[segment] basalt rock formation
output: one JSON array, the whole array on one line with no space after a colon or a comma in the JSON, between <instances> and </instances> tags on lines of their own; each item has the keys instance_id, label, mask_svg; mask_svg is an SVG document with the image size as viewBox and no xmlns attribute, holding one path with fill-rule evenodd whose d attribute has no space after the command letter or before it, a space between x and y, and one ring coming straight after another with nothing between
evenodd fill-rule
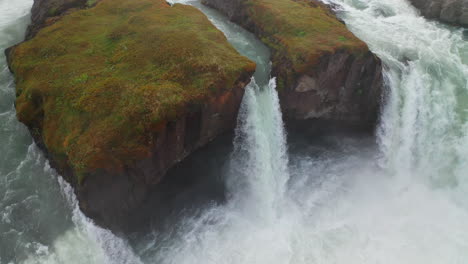
<instances>
[{"instance_id":1,"label":"basalt rock formation","mask_svg":"<svg viewBox=\"0 0 468 264\"><path fill-rule=\"evenodd\" d=\"M464 27L468 27L468 0L409 0L413 5L421 11L422 15L430 19L436 19L441 21L447 23Z\"/></svg>"},{"instance_id":2,"label":"basalt rock formation","mask_svg":"<svg viewBox=\"0 0 468 264\"><path fill-rule=\"evenodd\" d=\"M335 16L328 7L316 1L304 0L203 0L203 3L216 9L227 15L230 19L248 29L260 38L272 51L273 75L278 77L278 88L284 115L287 119L294 120L317 119L325 120L372 128L375 124L378 114L382 86L381 61L370 52L366 44L355 37Z\"/></svg>"},{"instance_id":3,"label":"basalt rock formation","mask_svg":"<svg viewBox=\"0 0 468 264\"><path fill-rule=\"evenodd\" d=\"M82 210L99 224L116 229L127 229L127 219L147 197L150 188L160 182L167 170L198 148L205 145L219 135L233 129L245 88L255 69L255 64L235 51L221 32L215 28L200 11L190 6L180 5L169 6L164 0L103 0L96 3L68 0L37 0L33 9L33 22L27 35L31 38L7 51L9 66L15 76L17 95L16 107L18 119L28 127L36 142L45 152L51 163L75 188ZM51 9L52 3L63 3ZM78 6L85 9L69 9Z\"/></svg>"}]
</instances>

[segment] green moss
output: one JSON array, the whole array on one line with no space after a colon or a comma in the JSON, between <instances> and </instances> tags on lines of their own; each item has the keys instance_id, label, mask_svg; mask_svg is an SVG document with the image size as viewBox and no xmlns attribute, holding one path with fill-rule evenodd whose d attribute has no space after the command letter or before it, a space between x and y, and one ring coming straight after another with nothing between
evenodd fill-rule
<instances>
[{"instance_id":1,"label":"green moss","mask_svg":"<svg viewBox=\"0 0 468 264\"><path fill-rule=\"evenodd\" d=\"M88 81L89 77L87 73L84 73L72 80L72 83L73 85L85 83Z\"/></svg>"},{"instance_id":2,"label":"green moss","mask_svg":"<svg viewBox=\"0 0 468 264\"><path fill-rule=\"evenodd\" d=\"M289 60L292 65L288 71L292 71L295 74L300 74L309 70L315 66L321 56L328 54L334 53L340 50L346 50L357 55L368 50L366 44L355 37L329 10L326 6L315 1L305 0L244 0L244 8L247 13L249 21L253 23L260 35L261 40L272 49L274 56L273 61L279 63L284 63L284 59ZM285 73L285 75L290 75L292 73ZM285 76L279 76L284 79Z\"/></svg>"},{"instance_id":3,"label":"green moss","mask_svg":"<svg viewBox=\"0 0 468 264\"><path fill-rule=\"evenodd\" d=\"M35 38L16 47L13 52L12 68L15 73L17 85L17 111L19 119L30 127L40 126L42 138L50 153L73 168L79 180L96 170L119 170L149 155L153 135L171 121L186 113L189 105L202 104L214 96L230 90L242 74L254 72L255 65L246 58L238 54L228 43L224 35L213 26L201 12L190 6L176 5L171 7L162 0L102 0L94 7L69 14L54 24L41 30Z\"/></svg>"},{"instance_id":4,"label":"green moss","mask_svg":"<svg viewBox=\"0 0 468 264\"><path fill-rule=\"evenodd\" d=\"M285 80L281 79L277 81L277 90L281 92L282 91L286 88L285 87L284 81Z\"/></svg>"},{"instance_id":5,"label":"green moss","mask_svg":"<svg viewBox=\"0 0 468 264\"><path fill-rule=\"evenodd\" d=\"M299 31L299 33L298 31L296 35L299 37L303 37L307 34L306 33L305 31Z\"/></svg>"},{"instance_id":6,"label":"green moss","mask_svg":"<svg viewBox=\"0 0 468 264\"><path fill-rule=\"evenodd\" d=\"M91 7L95 5L97 1L98 0L87 0L86 5L87 7Z\"/></svg>"},{"instance_id":7,"label":"green moss","mask_svg":"<svg viewBox=\"0 0 468 264\"><path fill-rule=\"evenodd\" d=\"M58 9L57 7L53 7L49 9L48 12L48 16L50 17L58 15Z\"/></svg>"}]
</instances>

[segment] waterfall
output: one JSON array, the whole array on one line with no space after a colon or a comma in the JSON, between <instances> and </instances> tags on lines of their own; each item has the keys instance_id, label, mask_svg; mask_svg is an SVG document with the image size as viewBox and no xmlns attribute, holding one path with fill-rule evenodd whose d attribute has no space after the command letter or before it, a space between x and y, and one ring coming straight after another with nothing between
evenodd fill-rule
<instances>
[{"instance_id":1,"label":"waterfall","mask_svg":"<svg viewBox=\"0 0 468 264\"><path fill-rule=\"evenodd\" d=\"M383 166L402 181L421 181L438 188L452 188L466 193L468 162L466 154L468 130L468 44L463 38L462 29L443 25L437 22L430 22L419 16L418 12L405 0L395 0L367 1L327 0L337 6L340 14L352 31L369 45L372 51L382 59L385 65L385 78L387 82L387 93L379 131L379 140L384 159ZM465 201L458 201L467 205Z\"/></svg>"},{"instance_id":2,"label":"waterfall","mask_svg":"<svg viewBox=\"0 0 468 264\"><path fill-rule=\"evenodd\" d=\"M214 25L224 33L231 44L241 53L257 63L257 68L253 78L246 88L239 112L233 144L234 148L230 158L228 172L223 176L228 194L227 204L212 207L200 216L186 219L182 223L177 236L165 239L159 236L155 242L161 249L145 258L149 262L187 264L196 262L235 263L255 259L260 263L276 263L276 261L284 261L290 258L287 245L290 231L286 226L292 225L288 216L297 214L295 206L286 199L289 176L286 137L276 86L276 78L270 78L271 67L269 50L255 36L229 21L217 12L200 4L196 1L184 1L202 10ZM267 244L275 240L275 246L258 250L257 243ZM278 259L278 254L269 254L272 247L283 256ZM286 227L281 232L280 226Z\"/></svg>"},{"instance_id":3,"label":"waterfall","mask_svg":"<svg viewBox=\"0 0 468 264\"><path fill-rule=\"evenodd\" d=\"M278 96L276 90L276 81L273 77L266 87L259 87L253 79L247 87L240 110L234 143L234 149L230 166L231 172L228 177L227 183L231 201L244 210L248 210L245 215L255 215L260 218L273 219L284 198L286 183L289 177L287 168L288 162L286 144L286 137L282 120Z\"/></svg>"},{"instance_id":4,"label":"waterfall","mask_svg":"<svg viewBox=\"0 0 468 264\"><path fill-rule=\"evenodd\" d=\"M286 184L289 178L286 136L276 86L276 79L270 77L271 71L270 52L266 46L253 35L237 25L226 20L226 17L196 1L172 1L172 3L178 2L192 5L200 9L217 28L224 33L228 40L238 52L256 62L257 66L253 79L245 89L245 94L239 112L234 141L234 150L231 155L230 172L225 177L230 202L232 206L248 211L246 215L254 216L263 220L272 219L276 217L283 201L286 190Z\"/></svg>"},{"instance_id":5,"label":"waterfall","mask_svg":"<svg viewBox=\"0 0 468 264\"><path fill-rule=\"evenodd\" d=\"M286 186L289 178L286 139L276 87L276 81L273 77L266 86L260 87L253 77L251 83L247 86L240 110L234 141L234 148L229 165L229 172L226 176L226 183L229 194L227 204L213 207L206 211L199 217L186 219L182 224L182 230L179 237L169 239L168 243L161 246L165 249L158 252L147 262L188 264L200 261L210 261L214 263L243 263L243 259L249 263L284 263L291 258L288 244L291 233L291 227L297 219L291 216L297 215L296 207L287 198ZM272 249L281 254L271 254ZM162 243L162 239L155 243Z\"/></svg>"},{"instance_id":6,"label":"waterfall","mask_svg":"<svg viewBox=\"0 0 468 264\"><path fill-rule=\"evenodd\" d=\"M335 6L339 15L356 35L367 43L372 51L382 59L384 67L385 90L376 146L365 139L328 135L322 136L315 145L309 146L301 141L286 156L286 146L280 118L276 118L277 105L274 93L267 95L271 89L260 89L252 82L247 89L239 116L231 163L232 169L227 176L227 184L230 195L227 205L214 206L200 216L183 221L181 235L164 245L152 260L162 263L194 263L201 262L224 263L295 263L405 263L412 264L465 263L468 259L468 248L467 165L467 103L467 64L468 44L462 39L462 30L425 20L406 0L326 0ZM194 2L188 2L200 8L212 19L210 11ZM231 41L231 31L226 31L227 39Z\"/></svg>"},{"instance_id":7,"label":"waterfall","mask_svg":"<svg viewBox=\"0 0 468 264\"><path fill-rule=\"evenodd\" d=\"M270 52L255 36L229 21L217 12L192 0L173 0L198 7L239 52L257 63L257 70L251 82L246 88L238 118L230 161L225 174L218 176L224 179L227 191L227 202L200 209L196 214L182 217L167 230L149 231L151 238L132 237L131 243L97 226L81 213L71 187L54 172L32 141L26 128L16 120L14 106L14 84L2 54L0 64L0 263L141 263L186 264L200 263L247 264L395 264L463 264L468 262L468 46L461 29L426 20L405 0L322 0L336 7L337 14L354 34L364 41L384 63L385 94L376 143L374 138L327 134L323 135L292 134L287 137L281 115L275 79L271 75ZM8 1L0 1L0 47L4 48L20 41L29 19L30 0Z\"/></svg>"}]
</instances>

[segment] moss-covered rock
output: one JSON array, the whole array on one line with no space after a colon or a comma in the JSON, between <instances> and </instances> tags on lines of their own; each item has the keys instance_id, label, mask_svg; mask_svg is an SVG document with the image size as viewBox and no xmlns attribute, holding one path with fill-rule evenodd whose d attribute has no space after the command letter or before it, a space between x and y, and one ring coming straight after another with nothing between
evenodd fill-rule
<instances>
[{"instance_id":1,"label":"moss-covered rock","mask_svg":"<svg viewBox=\"0 0 468 264\"><path fill-rule=\"evenodd\" d=\"M374 123L377 115L381 81L381 63L369 50L366 44L351 33L342 22L338 20L326 5L313 0L203 0L204 3L221 11L254 33L272 50L273 74L278 77L278 86L283 110L286 117L298 119L321 118L353 122Z\"/></svg>"},{"instance_id":2,"label":"moss-covered rock","mask_svg":"<svg viewBox=\"0 0 468 264\"><path fill-rule=\"evenodd\" d=\"M291 63L290 74L302 74L307 72L313 67L317 65L319 58L325 53L335 53L339 50L344 50L354 54L360 55L368 51L366 44L355 37L329 10L326 6L307 0L251 0L246 2L246 9L249 15L250 21L260 33L262 41L270 47L277 55L274 59L273 63L279 64L286 59ZM289 78L294 77L285 75L285 82L290 82Z\"/></svg>"},{"instance_id":3,"label":"moss-covered rock","mask_svg":"<svg viewBox=\"0 0 468 264\"><path fill-rule=\"evenodd\" d=\"M6 51L9 65L15 76L17 92L16 110L19 120L28 126L36 142L49 158L52 166L74 186L82 210L97 223L112 229L125 230L133 229L130 216L136 215L153 187L161 181L167 170L191 153L223 133L233 129L244 90L255 69L255 63L237 53L220 31L216 29L200 11L190 6L178 5L170 6L163 0L35 0L32 23L26 41Z\"/></svg>"},{"instance_id":4,"label":"moss-covered rock","mask_svg":"<svg viewBox=\"0 0 468 264\"><path fill-rule=\"evenodd\" d=\"M38 135L59 168L70 168L80 179L97 171L113 173L118 173L154 155L154 144L167 125L201 109L204 105L230 93L232 89L240 89L255 69L255 64L238 54L228 43L224 35L214 27L202 13L190 6L176 5L172 7L162 0L102 0L95 7L74 12L65 16L55 23L42 29L34 38L15 47L10 53L10 66L16 76L17 90L17 100L16 105L18 118ZM186 149L174 158L179 159L186 155ZM168 169L166 165L161 171Z\"/></svg>"},{"instance_id":5,"label":"moss-covered rock","mask_svg":"<svg viewBox=\"0 0 468 264\"><path fill-rule=\"evenodd\" d=\"M229 11L236 20L242 20L241 23L256 34L274 53L273 64L284 64L286 59L290 65L287 72L278 77L284 78L283 82L289 82L295 77L290 75L306 73L312 67L316 66L321 56L325 53L331 54L341 50L360 55L368 51L366 44L355 37L330 11L328 7L315 1L305 0L233 0L238 2L238 12ZM204 0L205 3L219 9L229 0Z\"/></svg>"}]
</instances>

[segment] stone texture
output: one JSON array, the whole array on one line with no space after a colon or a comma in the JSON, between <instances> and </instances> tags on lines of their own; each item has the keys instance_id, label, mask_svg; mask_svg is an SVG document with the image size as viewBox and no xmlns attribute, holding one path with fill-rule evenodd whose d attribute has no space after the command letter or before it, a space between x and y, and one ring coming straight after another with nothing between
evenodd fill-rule
<instances>
[{"instance_id":1,"label":"stone texture","mask_svg":"<svg viewBox=\"0 0 468 264\"><path fill-rule=\"evenodd\" d=\"M357 57L351 54L341 52L329 55L324 55L320 60L318 66L310 70L307 75L303 75L299 77L294 89L286 89L280 92L281 101L286 117L293 119L309 119L314 118L337 121L352 124L358 124L372 127L377 119L381 98L382 77L380 61L376 59L370 52L362 57Z\"/></svg>"},{"instance_id":2,"label":"stone texture","mask_svg":"<svg viewBox=\"0 0 468 264\"><path fill-rule=\"evenodd\" d=\"M420 10L422 15L430 19L436 19L441 21L447 23L464 27L468 27L468 0L409 0L413 5Z\"/></svg>"}]
</instances>

